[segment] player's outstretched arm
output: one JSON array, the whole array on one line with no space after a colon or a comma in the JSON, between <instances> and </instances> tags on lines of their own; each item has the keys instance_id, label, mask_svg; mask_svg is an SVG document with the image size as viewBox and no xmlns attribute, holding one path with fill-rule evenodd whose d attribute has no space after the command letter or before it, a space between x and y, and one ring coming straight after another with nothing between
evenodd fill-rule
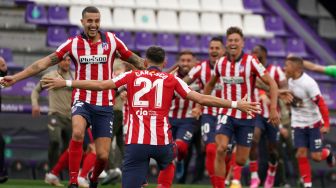
<instances>
[{"instance_id":1,"label":"player's outstretched arm","mask_svg":"<svg viewBox=\"0 0 336 188\"><path fill-rule=\"evenodd\" d=\"M279 115L277 111L278 90L278 87L274 79L272 79L268 73L266 73L261 77L260 77L263 82L267 84L270 88L270 109L270 113L269 122L273 124L274 125L279 125L280 123L280 119Z\"/></svg>"},{"instance_id":2,"label":"player's outstretched arm","mask_svg":"<svg viewBox=\"0 0 336 188\"><path fill-rule=\"evenodd\" d=\"M209 106L225 108L237 108L242 111L246 112L250 115L253 115L253 113L259 113L261 109L260 108L260 103L256 102L248 102L246 101L247 97L246 95L242 100L238 101L233 101L222 99L209 95L200 94L200 93L194 91L190 91L187 96L187 99L192 100L200 104L205 106Z\"/></svg>"},{"instance_id":3,"label":"player's outstretched arm","mask_svg":"<svg viewBox=\"0 0 336 188\"><path fill-rule=\"evenodd\" d=\"M51 66L56 64L60 62L60 61L55 53L52 53L52 54L36 61L32 64L22 71L14 75L10 76L5 76L3 80L2 79L1 84L6 86L7 87L12 85L19 81L37 74L38 73L46 69Z\"/></svg>"},{"instance_id":4,"label":"player's outstretched arm","mask_svg":"<svg viewBox=\"0 0 336 188\"><path fill-rule=\"evenodd\" d=\"M116 88L116 87L115 83L111 80L105 80L101 81L95 80L65 80L58 78L44 78L44 79L40 81L43 83L43 87L50 89L48 90L53 89L65 87L69 87L82 89L93 90L101 91L102 90L112 89Z\"/></svg>"}]
</instances>

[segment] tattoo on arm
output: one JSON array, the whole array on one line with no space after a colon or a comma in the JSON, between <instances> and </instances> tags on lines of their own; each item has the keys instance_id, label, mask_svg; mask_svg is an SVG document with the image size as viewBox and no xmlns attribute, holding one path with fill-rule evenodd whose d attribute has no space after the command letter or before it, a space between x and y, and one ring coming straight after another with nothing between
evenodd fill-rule
<instances>
[{"instance_id":1,"label":"tattoo on arm","mask_svg":"<svg viewBox=\"0 0 336 188\"><path fill-rule=\"evenodd\" d=\"M127 60L128 62L132 64L139 69L144 69L144 59L140 57L133 53L132 54Z\"/></svg>"},{"instance_id":2,"label":"tattoo on arm","mask_svg":"<svg viewBox=\"0 0 336 188\"><path fill-rule=\"evenodd\" d=\"M57 55L54 53L53 53L49 55L50 60L50 64L53 65L57 64L57 62L58 64L60 60L59 60Z\"/></svg>"}]
</instances>

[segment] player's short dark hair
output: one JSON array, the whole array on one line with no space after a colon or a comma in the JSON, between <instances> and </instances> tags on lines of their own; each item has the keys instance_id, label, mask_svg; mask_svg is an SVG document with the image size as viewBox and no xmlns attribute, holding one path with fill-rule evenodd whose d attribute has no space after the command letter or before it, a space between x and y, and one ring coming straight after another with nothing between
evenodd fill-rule
<instances>
[{"instance_id":1,"label":"player's short dark hair","mask_svg":"<svg viewBox=\"0 0 336 188\"><path fill-rule=\"evenodd\" d=\"M230 35L235 33L238 34L243 38L244 38L244 36L242 30L238 27L232 26L234 27L229 27L226 32L226 36L228 37Z\"/></svg>"},{"instance_id":2,"label":"player's short dark hair","mask_svg":"<svg viewBox=\"0 0 336 188\"><path fill-rule=\"evenodd\" d=\"M257 44L256 47L258 47L267 55L268 54L268 50L267 49L264 45L260 44Z\"/></svg>"},{"instance_id":3,"label":"player's short dark hair","mask_svg":"<svg viewBox=\"0 0 336 188\"><path fill-rule=\"evenodd\" d=\"M93 6L87 6L89 7L85 7L82 12L82 18L84 18L85 13L100 13L99 9Z\"/></svg>"},{"instance_id":4,"label":"player's short dark hair","mask_svg":"<svg viewBox=\"0 0 336 188\"><path fill-rule=\"evenodd\" d=\"M287 57L286 60L287 61L289 61L299 66L299 67L303 67L303 59L301 57L295 56L289 56L291 57Z\"/></svg>"},{"instance_id":5,"label":"player's short dark hair","mask_svg":"<svg viewBox=\"0 0 336 188\"><path fill-rule=\"evenodd\" d=\"M146 58L155 64L162 64L164 62L165 58L165 52L163 48L156 46L152 46L148 48L146 52Z\"/></svg>"},{"instance_id":6,"label":"player's short dark hair","mask_svg":"<svg viewBox=\"0 0 336 188\"><path fill-rule=\"evenodd\" d=\"M184 50L180 52L179 52L176 58L177 61L181 56L186 55L190 55L194 57L195 55L192 51L188 50Z\"/></svg>"},{"instance_id":7,"label":"player's short dark hair","mask_svg":"<svg viewBox=\"0 0 336 188\"><path fill-rule=\"evenodd\" d=\"M216 37L212 37L210 41L210 42L214 41L221 42L219 43L224 44L223 39L223 38L219 36L214 36Z\"/></svg>"}]
</instances>

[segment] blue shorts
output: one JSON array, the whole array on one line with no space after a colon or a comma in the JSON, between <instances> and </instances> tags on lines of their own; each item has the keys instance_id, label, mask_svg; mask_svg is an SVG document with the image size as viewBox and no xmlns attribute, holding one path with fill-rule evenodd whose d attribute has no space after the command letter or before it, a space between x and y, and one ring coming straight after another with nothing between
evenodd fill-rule
<instances>
[{"instance_id":1,"label":"blue shorts","mask_svg":"<svg viewBox=\"0 0 336 188\"><path fill-rule=\"evenodd\" d=\"M254 120L256 119L238 119L228 116L223 115L225 116L222 116L219 122L219 126L217 127L216 134L223 134L229 137L230 141L234 138L237 145L243 145L241 146L251 147L252 139L253 139L254 127Z\"/></svg>"},{"instance_id":2,"label":"blue shorts","mask_svg":"<svg viewBox=\"0 0 336 188\"><path fill-rule=\"evenodd\" d=\"M265 118L259 115L258 114L255 120L255 127L257 127L261 129L262 130L262 134L265 134L269 142L274 143L278 142L280 137L279 130L276 126L274 126L266 121L268 121L268 118Z\"/></svg>"},{"instance_id":3,"label":"blue shorts","mask_svg":"<svg viewBox=\"0 0 336 188\"><path fill-rule=\"evenodd\" d=\"M166 168L176 157L176 148L175 144L163 145L155 145L133 144L125 145L125 152L122 171L122 188L140 188L146 178L148 171L149 166L150 158L156 160L159 169L162 170Z\"/></svg>"},{"instance_id":4,"label":"blue shorts","mask_svg":"<svg viewBox=\"0 0 336 188\"><path fill-rule=\"evenodd\" d=\"M209 114L205 114L201 116L201 131L203 140L205 144L214 143L215 141L216 132L217 120L218 116L208 115Z\"/></svg>"},{"instance_id":5,"label":"blue shorts","mask_svg":"<svg viewBox=\"0 0 336 188\"><path fill-rule=\"evenodd\" d=\"M99 106L80 101L77 101L73 104L72 109L72 116L77 115L83 116L86 120L89 126L90 125L91 125L92 133L94 139L98 138L99 137L108 137L112 138L113 124L113 107L111 106Z\"/></svg>"},{"instance_id":6,"label":"blue shorts","mask_svg":"<svg viewBox=\"0 0 336 188\"><path fill-rule=\"evenodd\" d=\"M172 126L172 135L174 140L178 139L182 140L187 143L190 144L194 131L195 127L197 123L195 118L187 118L181 119L173 118L169 118L169 122Z\"/></svg>"},{"instance_id":7,"label":"blue shorts","mask_svg":"<svg viewBox=\"0 0 336 188\"><path fill-rule=\"evenodd\" d=\"M292 135L294 142L294 146L297 148L301 147L310 148L308 149L312 152L318 152L322 151L322 136L320 132L320 128L294 128L292 131Z\"/></svg>"}]
</instances>

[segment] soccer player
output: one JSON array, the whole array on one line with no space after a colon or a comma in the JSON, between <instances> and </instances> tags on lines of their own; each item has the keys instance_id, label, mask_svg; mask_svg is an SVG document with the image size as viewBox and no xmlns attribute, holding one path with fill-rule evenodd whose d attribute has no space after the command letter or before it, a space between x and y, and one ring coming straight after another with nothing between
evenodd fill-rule
<instances>
[{"instance_id":1,"label":"soccer player","mask_svg":"<svg viewBox=\"0 0 336 188\"><path fill-rule=\"evenodd\" d=\"M259 188L260 180L258 174L258 144L260 140L261 135L265 133L267 140L267 146L269 154L269 161L267 175L264 186L265 188L269 188L273 187L278 160L279 155L277 149L277 143L279 139L279 132L278 128L268 122L270 107L268 103L269 99L265 91L259 94L259 89L255 89L257 92L256 99L261 94L260 98L264 98L264 100L260 99L262 109L262 113L256 117L254 132L250 154L250 163L251 181L250 188ZM287 82L286 77L281 67L270 64L267 63L267 49L262 45L257 45L252 49L252 54L256 56L261 64L265 66L270 75L272 79L274 79L280 89L287 87Z\"/></svg>"},{"instance_id":2,"label":"soccer player","mask_svg":"<svg viewBox=\"0 0 336 188\"><path fill-rule=\"evenodd\" d=\"M278 125L280 121L277 109L277 99L278 89L276 83L269 75L262 64L254 56L243 53L244 41L244 37L240 28L234 27L230 27L226 33L226 48L228 55L219 59L215 66L215 73L205 87L204 92L206 94L210 94L219 79L223 81L224 91L223 98L229 100L239 100L246 95L249 102L255 100L253 92L254 90L256 77L259 77L262 81L270 86L270 96L271 100L270 115L269 121L273 124ZM215 167L215 172L218 177L220 182L224 182L225 174L225 158L228 145L232 136L235 136L236 146L236 166L243 166L248 158L254 131L254 118L249 114L233 109L224 109L224 114L218 122L218 126L215 139L217 145ZM231 187L241 187L240 182L232 181ZM220 185L219 187L224 187L224 185Z\"/></svg>"},{"instance_id":3,"label":"soccer player","mask_svg":"<svg viewBox=\"0 0 336 188\"><path fill-rule=\"evenodd\" d=\"M195 106L195 102L188 100L184 100L181 96L177 95L172 101L172 105L169 112L169 122L172 126L172 135L177 147L178 152L176 168L176 175L177 179L181 179L183 175L184 171L184 164L183 160L187 157L188 152L188 148L191 142L196 124L196 119L192 115L192 110ZM177 62L179 69L174 75L182 79L184 78L195 64L195 59L194 54L190 51L183 51L178 54ZM200 87L196 82L190 86L193 90L198 91Z\"/></svg>"},{"instance_id":4,"label":"soccer player","mask_svg":"<svg viewBox=\"0 0 336 188\"><path fill-rule=\"evenodd\" d=\"M72 132L71 129L71 99L72 89L68 88L62 88L64 89L52 90L48 91L49 108L48 117L48 132L49 136L48 157L49 167L53 167L56 163L61 153L63 153L68 147ZM70 66L71 60L69 56L66 56L58 65L58 69L49 72L41 77L52 77L54 78L59 77L65 79L74 79L74 74L70 70ZM32 116L36 117L40 116L40 107L38 102L40 93L44 90L40 81L32 91L31 95L32 111Z\"/></svg>"},{"instance_id":5,"label":"soccer player","mask_svg":"<svg viewBox=\"0 0 336 188\"><path fill-rule=\"evenodd\" d=\"M258 103L250 102L246 102L244 99L239 101L233 101L220 99L209 95L203 95L189 89L186 83L179 78L167 73L161 72L164 65L165 53L162 48L153 46L146 51L146 60L145 62L148 66L147 70L131 71L123 74L116 78L106 81L88 81L47 79L43 80L50 89L64 86L93 90L103 90L117 88L121 86L126 85L128 93L127 97L129 106L130 114L128 129L125 142L126 143L122 182L123 188L140 188L148 172L149 159L152 158L156 160L161 171L158 179L159 187L170 187L172 183L175 168L173 162L175 155L171 129L168 119L168 115L174 94L176 92L185 99L189 99L204 105L238 109L251 115L254 112L259 110Z\"/></svg>"},{"instance_id":6,"label":"soccer player","mask_svg":"<svg viewBox=\"0 0 336 188\"><path fill-rule=\"evenodd\" d=\"M307 60L304 60L303 63L304 68L308 70L324 74L330 76L334 78L336 78L336 66L334 65L330 65L326 66L315 64Z\"/></svg>"},{"instance_id":7,"label":"soccer player","mask_svg":"<svg viewBox=\"0 0 336 188\"><path fill-rule=\"evenodd\" d=\"M328 165L331 167L335 166L336 161L330 146L326 147L323 147L322 134L328 133L330 129L329 120L329 112L320 91L317 82L303 71L303 60L300 58L295 56L286 58L284 69L286 75L288 79L288 86L290 91L292 92L296 99L291 104L291 125L293 129L294 144L297 149L296 157L298 161L299 171L305 188L312 188L311 171L308 156L308 149L310 152L311 158L316 161L326 160Z\"/></svg>"},{"instance_id":8,"label":"soccer player","mask_svg":"<svg viewBox=\"0 0 336 188\"><path fill-rule=\"evenodd\" d=\"M214 167L216 151L215 136L217 122L217 118L219 114L220 109L216 107L210 107L204 106L203 111L198 104L196 106L193 110L194 115L198 118L202 114L201 118L202 130L202 136L203 140L206 145L206 168L209 174L210 179L213 187L216 187L216 179ZM183 80L188 84L190 84L197 80L201 83L201 89L203 90L207 82L210 81L212 75L214 71L214 67L217 60L224 55L225 51L224 45L221 37L213 37L210 41L208 51L209 55L209 59L200 63L193 68ZM218 80L213 91L212 91L211 95L221 98L223 91L223 85L220 80Z\"/></svg>"},{"instance_id":9,"label":"soccer player","mask_svg":"<svg viewBox=\"0 0 336 188\"><path fill-rule=\"evenodd\" d=\"M65 42L53 53L48 56L38 60L24 70L12 76L6 76L0 83L6 85L12 85L21 80L34 75L58 63L68 54L74 63L76 68L75 80L107 80L112 78L113 66L114 58L118 52L123 59L139 68L143 68L143 59L134 54L125 46L123 42L110 32L103 32L99 30L101 18L99 10L96 7L90 6L83 9L81 22L84 29L84 32L77 36L69 39ZM99 91L95 91L80 89L74 89L72 97L73 102L72 113L72 138L69 145L69 165L70 187L77 187L77 179L81 156L83 152L82 148L84 135L85 130L88 124L92 125L92 131L95 141L97 156L93 172L90 178L91 187L96 187L98 176L106 166L111 143L112 132L113 112L112 104L113 96L112 90Z\"/></svg>"}]
</instances>

